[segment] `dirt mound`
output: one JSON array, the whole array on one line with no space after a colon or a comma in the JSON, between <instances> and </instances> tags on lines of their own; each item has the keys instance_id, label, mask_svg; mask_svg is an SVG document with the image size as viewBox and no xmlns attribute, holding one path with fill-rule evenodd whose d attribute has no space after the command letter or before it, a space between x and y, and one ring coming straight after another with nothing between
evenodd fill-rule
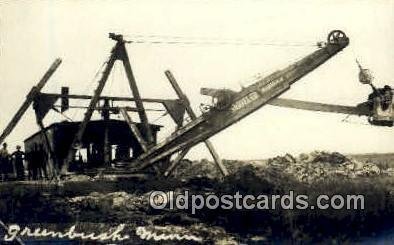
<instances>
[{"instance_id":1,"label":"dirt mound","mask_svg":"<svg viewBox=\"0 0 394 245\"><path fill-rule=\"evenodd\" d=\"M255 194L266 193L274 193L279 192L279 185L274 183L282 182L282 178L269 170L266 171L262 166L258 166L250 164L239 164L236 170L232 169L230 175L225 178L220 184L218 188L220 192L221 191L231 193L235 193L237 190L241 193Z\"/></svg>"},{"instance_id":2,"label":"dirt mound","mask_svg":"<svg viewBox=\"0 0 394 245\"><path fill-rule=\"evenodd\" d=\"M310 184L319 181L336 176L341 176L347 178L351 178L371 176L376 176L381 174L382 172L378 166L372 163L364 163L347 157L337 152L332 153L315 151L309 154L301 154L296 158L289 154L273 158L268 160L267 169L271 169L288 174L301 182Z\"/></svg>"},{"instance_id":3,"label":"dirt mound","mask_svg":"<svg viewBox=\"0 0 394 245\"><path fill-rule=\"evenodd\" d=\"M101 193L97 192L93 192L88 195L84 196L79 196L73 197L68 199L68 201L74 208L83 209L95 210L96 209L119 209L123 210L132 211L148 208L148 202L149 198L145 195L141 195L131 194L121 191L122 192Z\"/></svg>"},{"instance_id":4,"label":"dirt mound","mask_svg":"<svg viewBox=\"0 0 394 245\"><path fill-rule=\"evenodd\" d=\"M186 159L181 161L178 168L174 169L173 176L177 178L186 179L197 176L204 176L210 178L214 178L220 176L220 173L214 163L205 159L203 159L199 161L191 161Z\"/></svg>"},{"instance_id":5,"label":"dirt mound","mask_svg":"<svg viewBox=\"0 0 394 245\"><path fill-rule=\"evenodd\" d=\"M265 161L246 161L224 160L223 162L231 174L224 179L224 182L235 183L241 185L238 187L246 187L255 186L255 183L262 182L275 183L294 180L298 182L310 184L336 177L341 177L350 179L354 178L375 176L382 175L393 175L394 171L381 170L376 164L372 163L359 161L336 152L315 151L308 154L303 153L296 157L289 154L272 158ZM201 179L205 177L212 181L217 181L221 182L221 174L213 162L204 159L200 161L192 161L186 160L182 162L182 167L179 167L174 173L174 177L186 181L195 178Z\"/></svg>"}]
</instances>

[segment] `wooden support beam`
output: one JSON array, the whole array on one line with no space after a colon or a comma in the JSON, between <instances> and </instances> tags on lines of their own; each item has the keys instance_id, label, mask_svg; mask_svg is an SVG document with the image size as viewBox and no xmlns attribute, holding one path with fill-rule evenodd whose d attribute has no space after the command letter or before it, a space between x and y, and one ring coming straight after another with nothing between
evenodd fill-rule
<instances>
[{"instance_id":1,"label":"wooden support beam","mask_svg":"<svg viewBox=\"0 0 394 245\"><path fill-rule=\"evenodd\" d=\"M148 120L139 91L136 82L131 66L130 62L124 42L119 42L120 45L119 50L118 59L121 59L123 63L131 91L135 100L136 107L138 108L138 113L142 124L146 133L148 142L150 144L154 142L153 136Z\"/></svg>"},{"instance_id":2,"label":"wooden support beam","mask_svg":"<svg viewBox=\"0 0 394 245\"><path fill-rule=\"evenodd\" d=\"M32 88L28 95L26 99L13 117L4 130L0 136L0 143L2 143L6 137L10 134L24 114L29 107L32 103L34 99L43 88L50 78L54 73L61 63L63 61L59 58L55 60L47 71L36 86Z\"/></svg>"},{"instance_id":3,"label":"wooden support beam","mask_svg":"<svg viewBox=\"0 0 394 245\"><path fill-rule=\"evenodd\" d=\"M74 157L75 151L75 147L80 144L87 125L91 118L93 114L100 99L104 97L100 97L110 73L114 65L117 60L121 60L124 66L130 88L133 94L138 113L140 117L141 122L144 128L144 132L147 137L149 145L154 142L152 133L139 91L131 68L130 62L122 35L117 35L110 33L109 37L117 42L111 53L111 55L102 74L102 76L95 91L93 96L91 97L89 105L87 110L76 134L71 144L70 149L66 158L65 162L62 167L61 173L64 174L68 171L68 167ZM69 98L71 96L65 95Z\"/></svg>"},{"instance_id":4,"label":"wooden support beam","mask_svg":"<svg viewBox=\"0 0 394 245\"><path fill-rule=\"evenodd\" d=\"M42 121L37 118L37 123L40 129L41 136L43 137L46 147L48 151L48 164L50 172L52 175L50 179L56 179L58 176L58 170L55 161L55 154L50 143L50 141L47 133L46 133L44 125Z\"/></svg>"},{"instance_id":5,"label":"wooden support beam","mask_svg":"<svg viewBox=\"0 0 394 245\"><path fill-rule=\"evenodd\" d=\"M104 111L104 110L111 111L115 111L120 110L121 107L120 107L114 106L116 107L111 107L107 108L103 107L94 107L95 110ZM138 112L138 109L133 107L122 107L123 108L127 111L132 112ZM85 109L90 108L87 106L69 106L70 109ZM164 109L145 109L147 111L151 111L160 112L167 111ZM59 105L55 105L52 107L57 108L62 107Z\"/></svg>"},{"instance_id":6,"label":"wooden support beam","mask_svg":"<svg viewBox=\"0 0 394 245\"><path fill-rule=\"evenodd\" d=\"M166 70L165 74L176 93L182 102L183 102L187 112L192 120L198 119L197 118L197 116L193 110L190 105L190 102L186 95L184 94L176 80L171 72L172 71ZM228 175L228 171L222 162L212 143L207 139L204 142L209 151L212 156L215 163L223 175L223 176L227 176ZM184 154L183 157L189 151L187 150ZM183 150L179 156L182 156Z\"/></svg>"},{"instance_id":7,"label":"wooden support beam","mask_svg":"<svg viewBox=\"0 0 394 245\"><path fill-rule=\"evenodd\" d=\"M42 95L55 96L60 97L58 98L78 99L82 99L91 100L93 96L89 95L81 95L71 94L65 95L54 93L41 93ZM120 101L126 101L124 102L132 101L136 101L136 99L131 97L124 97L104 96L100 96L99 99L100 100ZM159 103L163 104L166 102L171 101L175 101L172 99L161 99L145 98L141 98L142 103L143 102L152 103Z\"/></svg>"},{"instance_id":8,"label":"wooden support beam","mask_svg":"<svg viewBox=\"0 0 394 245\"><path fill-rule=\"evenodd\" d=\"M224 165L222 161L214 147L211 141L207 139L204 142L208 149L214 160L214 161L221 172L223 176L227 176L229 174L227 169Z\"/></svg>"},{"instance_id":9,"label":"wooden support beam","mask_svg":"<svg viewBox=\"0 0 394 245\"><path fill-rule=\"evenodd\" d=\"M146 141L145 141L136 125L133 122L131 118L128 114L125 108L120 108L120 111L122 115L128 124L132 132L141 146L141 147L145 153L146 152L148 148Z\"/></svg>"},{"instance_id":10,"label":"wooden support beam","mask_svg":"<svg viewBox=\"0 0 394 245\"><path fill-rule=\"evenodd\" d=\"M61 174L67 174L69 165L74 158L75 150L74 148L79 144L80 144L84 133L88 123L93 115L94 109L99 101L100 97L110 73L118 56L119 43L118 42L112 50L111 55L107 63L104 71L96 89L93 96L90 101L88 109L85 113L84 118L80 125L76 135L75 135L71 145L67 156L61 170Z\"/></svg>"},{"instance_id":11,"label":"wooden support beam","mask_svg":"<svg viewBox=\"0 0 394 245\"><path fill-rule=\"evenodd\" d=\"M171 164L164 173L164 176L167 177L170 175L177 166L181 160L185 157L185 155L189 152L190 148L189 148L180 152L177 156L171 163Z\"/></svg>"}]
</instances>

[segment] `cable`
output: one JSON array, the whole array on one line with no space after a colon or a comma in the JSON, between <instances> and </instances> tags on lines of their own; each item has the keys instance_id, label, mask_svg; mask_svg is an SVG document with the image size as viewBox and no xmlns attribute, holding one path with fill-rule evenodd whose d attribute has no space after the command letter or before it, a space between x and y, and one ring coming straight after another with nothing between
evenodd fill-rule
<instances>
[{"instance_id":1,"label":"cable","mask_svg":"<svg viewBox=\"0 0 394 245\"><path fill-rule=\"evenodd\" d=\"M115 82L115 77L117 74L117 64L115 61L113 68L113 69L110 75L111 75L111 82L109 88L109 93L111 93L113 87Z\"/></svg>"},{"instance_id":2,"label":"cable","mask_svg":"<svg viewBox=\"0 0 394 245\"><path fill-rule=\"evenodd\" d=\"M154 35L127 35L125 36L131 44L152 44L154 45L159 44L169 44L198 45L221 45L252 46L269 46L292 47L319 46L317 44L311 45L310 42L300 43L281 42L269 41L259 39L255 40L236 38L205 37L190 37L176 36Z\"/></svg>"},{"instance_id":3,"label":"cable","mask_svg":"<svg viewBox=\"0 0 394 245\"><path fill-rule=\"evenodd\" d=\"M351 115L347 115L344 119L341 120L341 122L346 123L357 125L364 125L369 126L372 124L368 123L358 122L350 121L349 119Z\"/></svg>"},{"instance_id":4,"label":"cable","mask_svg":"<svg viewBox=\"0 0 394 245\"><path fill-rule=\"evenodd\" d=\"M55 105L54 107L52 107L53 110L58 113L69 121L72 122L73 122L72 118L69 117L63 113L59 111L56 107Z\"/></svg>"},{"instance_id":5,"label":"cable","mask_svg":"<svg viewBox=\"0 0 394 245\"><path fill-rule=\"evenodd\" d=\"M156 41L144 40L138 39L140 40L131 40L129 41L133 44L151 44L156 45L167 44L172 45L176 44L187 45L196 45L203 46L201 45L212 46L234 45L237 46L269 46L288 47L314 47L318 45L304 44L300 44L278 43L272 43L250 42L228 42L222 41L218 42L210 41L201 42L191 41Z\"/></svg>"},{"instance_id":6,"label":"cable","mask_svg":"<svg viewBox=\"0 0 394 245\"><path fill-rule=\"evenodd\" d=\"M348 115L345 115L347 116L340 121L342 122L348 122L348 117L349 119L350 115L349 113Z\"/></svg>"},{"instance_id":7,"label":"cable","mask_svg":"<svg viewBox=\"0 0 394 245\"><path fill-rule=\"evenodd\" d=\"M167 111L165 112L160 116L151 122L154 123L155 123L159 120L168 115L168 112Z\"/></svg>"},{"instance_id":8,"label":"cable","mask_svg":"<svg viewBox=\"0 0 394 245\"><path fill-rule=\"evenodd\" d=\"M96 80L98 76L102 70L103 68L108 62L110 58L108 57L101 65L96 72L94 76L90 82L88 83L83 92L84 95L88 90L92 90L90 88L91 86ZM79 114L79 110L77 110L72 114L72 118L74 118Z\"/></svg>"}]
</instances>

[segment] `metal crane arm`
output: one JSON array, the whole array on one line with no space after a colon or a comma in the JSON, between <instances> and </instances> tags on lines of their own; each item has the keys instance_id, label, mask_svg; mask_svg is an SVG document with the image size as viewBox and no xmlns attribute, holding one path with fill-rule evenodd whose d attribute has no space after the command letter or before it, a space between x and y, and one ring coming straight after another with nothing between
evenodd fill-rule
<instances>
[{"instance_id":1,"label":"metal crane arm","mask_svg":"<svg viewBox=\"0 0 394 245\"><path fill-rule=\"evenodd\" d=\"M356 106L351 106L337 105L320 103L303 101L299 100L280 98L276 98L268 102L268 104L275 106L305 110L316 111L335 113L339 113L362 116L370 116L371 113L367 106L362 106L363 104Z\"/></svg>"},{"instance_id":2,"label":"metal crane arm","mask_svg":"<svg viewBox=\"0 0 394 245\"><path fill-rule=\"evenodd\" d=\"M297 62L264 78L236 93L222 97L231 99L225 103L220 103L220 107L214 107L199 117L176 131L163 141L152 147L146 152L138 157L136 161L140 164L138 169L143 169L160 160L177 152L191 147L207 139L242 119L263 106L289 89L291 84L295 82L324 63L343 49L349 44L349 40L343 32L335 30L329 34L327 45L305 57Z\"/></svg>"}]
</instances>

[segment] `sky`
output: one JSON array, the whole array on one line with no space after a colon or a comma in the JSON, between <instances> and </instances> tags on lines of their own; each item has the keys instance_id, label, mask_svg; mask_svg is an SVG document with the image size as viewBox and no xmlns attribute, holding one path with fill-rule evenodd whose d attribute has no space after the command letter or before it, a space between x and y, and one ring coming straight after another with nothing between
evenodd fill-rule
<instances>
[{"instance_id":1,"label":"sky","mask_svg":"<svg viewBox=\"0 0 394 245\"><path fill-rule=\"evenodd\" d=\"M369 87L358 82L358 69L356 59L373 72L376 86L387 84L394 85L394 28L394 1L384 0L279 1L237 0L198 1L192 0L146 1L4 1L0 2L0 85L2 92L0 98L0 129L4 128L23 101L30 88L36 84L55 58L60 57L64 61L46 86L43 92L60 92L61 86L69 86L72 94L92 94L98 80L97 72L107 58L114 42L108 38L108 32L122 33L128 41L140 39L154 41L156 36L182 37L188 40L240 40L245 43L256 39L263 45L149 44L133 43L126 45L142 98L177 98L164 74L165 69L171 70L184 91L188 95L197 114L201 113L199 107L200 103L210 103L210 98L199 94L200 87L225 88L237 91L253 82L256 74L263 76L282 68L316 50L315 43L325 41L329 32L335 29L343 30L350 39L350 45L340 53L293 85L291 89L280 97L327 103L354 105L365 100L370 91ZM287 153L296 154L315 150L336 151L348 153L394 152L394 128L368 126L366 119L353 116L315 112L265 106L243 120L211 138L221 157L227 159L260 159ZM30 108L13 132L6 140L12 149L37 130L33 112ZM108 95L131 96L122 65L117 63L103 93ZM174 130L174 124L168 116L161 117L164 112L150 112L148 116L151 122L165 126L158 137L162 139ZM188 158L211 158L203 145L198 145L188 154ZM60 115L50 112L44 121L45 125L65 119ZM71 110L65 114L75 120L80 120L84 112ZM81 106L84 102L70 102ZM151 104L148 108L161 108ZM133 119L137 120L137 115L132 115Z\"/></svg>"}]
</instances>

